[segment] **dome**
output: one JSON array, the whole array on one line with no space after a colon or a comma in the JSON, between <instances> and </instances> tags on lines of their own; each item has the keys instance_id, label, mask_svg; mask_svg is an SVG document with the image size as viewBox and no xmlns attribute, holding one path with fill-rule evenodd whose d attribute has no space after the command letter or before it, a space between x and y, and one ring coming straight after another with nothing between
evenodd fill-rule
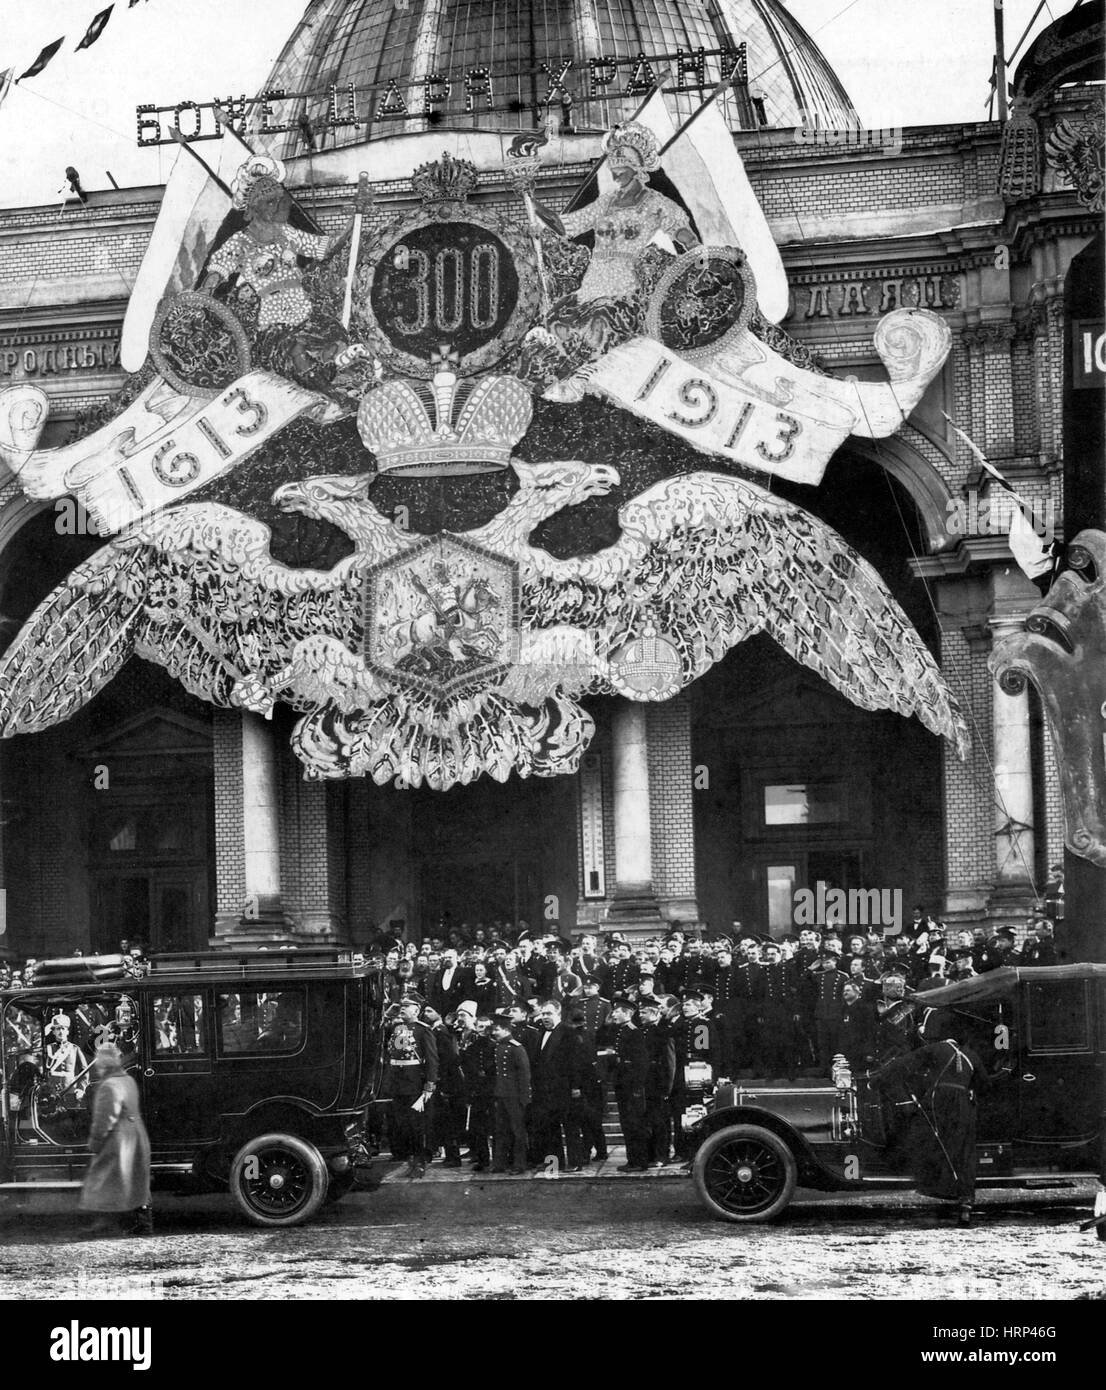
<instances>
[{"instance_id":1,"label":"dome","mask_svg":"<svg viewBox=\"0 0 1106 1390\"><path fill-rule=\"evenodd\" d=\"M793 127L814 119L834 129L855 123L849 98L820 50L779 0L405 0L313 0L277 61L268 88L305 95L304 112L316 132L326 126L325 149L435 125L447 129L529 129L546 100L551 78L569 58L573 64L563 81L573 100L563 104L558 89L552 107L562 124L579 131L603 130L632 116L652 82L668 67L670 91L681 85L676 64L702 63L700 71L687 74L675 101L680 114L689 114L721 77L727 52L744 54L733 91L724 98L732 128ZM282 155L303 153L304 135L297 129L285 134ZM339 124L332 119L351 117L349 87L354 87L353 123Z\"/></svg>"}]
</instances>

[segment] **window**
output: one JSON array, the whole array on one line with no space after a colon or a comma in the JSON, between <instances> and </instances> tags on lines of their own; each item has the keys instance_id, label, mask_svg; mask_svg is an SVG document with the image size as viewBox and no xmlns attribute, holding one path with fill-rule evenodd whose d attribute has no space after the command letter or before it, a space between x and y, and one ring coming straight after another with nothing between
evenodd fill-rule
<instances>
[{"instance_id":1,"label":"window","mask_svg":"<svg viewBox=\"0 0 1106 1390\"><path fill-rule=\"evenodd\" d=\"M763 809L764 825L775 827L837 824L846 820L846 790L843 782L803 782L794 784L768 784L763 787Z\"/></svg>"},{"instance_id":2,"label":"window","mask_svg":"<svg viewBox=\"0 0 1106 1390\"><path fill-rule=\"evenodd\" d=\"M1066 981L1044 984L1030 984L1027 989L1028 1021L1028 1050L1037 1053L1076 1053L1090 1051L1090 1034L1087 992L1085 981Z\"/></svg>"},{"instance_id":3,"label":"window","mask_svg":"<svg viewBox=\"0 0 1106 1390\"><path fill-rule=\"evenodd\" d=\"M226 993L218 996L220 1047L224 1055L261 1052L295 1052L303 1042L303 991L278 991Z\"/></svg>"},{"instance_id":4,"label":"window","mask_svg":"<svg viewBox=\"0 0 1106 1390\"><path fill-rule=\"evenodd\" d=\"M157 1057L176 1056L193 1056L204 1052L203 1007L203 995L196 993L156 996L153 1001L154 1039L154 1052Z\"/></svg>"}]
</instances>

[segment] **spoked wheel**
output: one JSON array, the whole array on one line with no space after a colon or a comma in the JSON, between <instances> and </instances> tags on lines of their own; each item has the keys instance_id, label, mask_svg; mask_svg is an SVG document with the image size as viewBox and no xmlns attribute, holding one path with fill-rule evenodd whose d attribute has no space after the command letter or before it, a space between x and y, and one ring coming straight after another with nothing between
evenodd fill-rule
<instances>
[{"instance_id":1,"label":"spoked wheel","mask_svg":"<svg viewBox=\"0 0 1106 1390\"><path fill-rule=\"evenodd\" d=\"M326 1197L328 1186L328 1173L322 1156L313 1145L295 1136L275 1133L257 1137L242 1147L234 1158L230 1176L230 1190L238 1206L250 1220L260 1225L272 1227L292 1226L307 1220L316 1213Z\"/></svg>"},{"instance_id":2,"label":"spoked wheel","mask_svg":"<svg viewBox=\"0 0 1106 1390\"><path fill-rule=\"evenodd\" d=\"M738 1125L718 1131L708 1138L696 1153L693 1166L693 1179L700 1198L716 1217L733 1222L766 1222L779 1215L791 1200L797 1181L797 1166L793 1153L785 1141L767 1129L751 1125Z\"/></svg>"}]
</instances>

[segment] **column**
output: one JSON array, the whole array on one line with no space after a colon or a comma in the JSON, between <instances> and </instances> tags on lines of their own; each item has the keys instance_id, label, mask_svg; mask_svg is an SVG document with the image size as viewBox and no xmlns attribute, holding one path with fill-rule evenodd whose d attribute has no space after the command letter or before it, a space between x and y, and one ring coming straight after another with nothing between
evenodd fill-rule
<instances>
[{"instance_id":1,"label":"column","mask_svg":"<svg viewBox=\"0 0 1106 1390\"><path fill-rule=\"evenodd\" d=\"M1033 793L1029 699L1027 686L1018 694L1008 694L995 679L992 683L993 715L993 770L995 794L995 895L1007 898L1033 896L1034 858ZM1020 617L991 619L992 641L997 643L1023 626Z\"/></svg>"},{"instance_id":2,"label":"column","mask_svg":"<svg viewBox=\"0 0 1106 1390\"><path fill-rule=\"evenodd\" d=\"M238 946L281 942L289 940L281 896L280 818L277 756L272 726L256 714L244 712L239 715L226 714L216 728L215 763L218 902L214 945Z\"/></svg>"},{"instance_id":3,"label":"column","mask_svg":"<svg viewBox=\"0 0 1106 1390\"><path fill-rule=\"evenodd\" d=\"M280 917L279 794L276 756L271 726L258 714L243 712L242 722L243 818L243 849L247 916L256 903L257 919Z\"/></svg>"},{"instance_id":4,"label":"column","mask_svg":"<svg viewBox=\"0 0 1106 1390\"><path fill-rule=\"evenodd\" d=\"M625 926L647 928L661 920L653 885L652 836L646 707L640 702L619 699L612 716L612 774L614 813L615 887L607 918Z\"/></svg>"}]
</instances>

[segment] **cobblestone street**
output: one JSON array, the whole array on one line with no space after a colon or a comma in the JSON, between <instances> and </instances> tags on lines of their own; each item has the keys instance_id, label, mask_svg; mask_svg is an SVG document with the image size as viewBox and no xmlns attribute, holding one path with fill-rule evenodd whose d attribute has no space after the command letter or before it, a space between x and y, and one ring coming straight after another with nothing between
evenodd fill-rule
<instances>
[{"instance_id":1,"label":"cobblestone street","mask_svg":"<svg viewBox=\"0 0 1106 1390\"><path fill-rule=\"evenodd\" d=\"M806 1193L779 1226L728 1227L708 1219L687 1179L388 1183L377 1192L353 1194L311 1225L273 1234L245 1225L225 1198L163 1199L158 1209L158 1234L152 1239L81 1240L83 1220L57 1203L6 1211L0 1218L0 1298L274 1299L752 1299L1072 1300L1106 1298L1106 1244L1076 1230L1090 1205L1090 1192L982 1193L979 1220L969 1232L954 1231L947 1210L911 1195L819 1198Z\"/></svg>"}]
</instances>

